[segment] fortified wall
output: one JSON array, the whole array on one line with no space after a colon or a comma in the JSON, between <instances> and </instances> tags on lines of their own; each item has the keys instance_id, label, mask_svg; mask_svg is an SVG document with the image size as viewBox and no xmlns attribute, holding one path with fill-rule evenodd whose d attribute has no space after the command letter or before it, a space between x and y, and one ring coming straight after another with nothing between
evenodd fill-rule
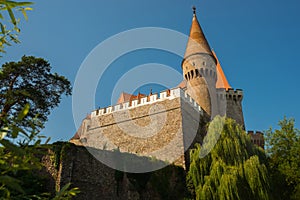
<instances>
[{"instance_id":1,"label":"fortified wall","mask_svg":"<svg viewBox=\"0 0 300 200\"><path fill-rule=\"evenodd\" d=\"M250 134L251 142L254 144L262 148L263 150L264 148L265 143L264 138L264 134L260 131L253 131L249 130L248 133L249 136Z\"/></svg>"},{"instance_id":2,"label":"fortified wall","mask_svg":"<svg viewBox=\"0 0 300 200\"><path fill-rule=\"evenodd\" d=\"M217 89L218 103L219 112L222 116L224 115L229 118L233 119L245 129L245 125L244 120L242 106L243 94L243 90L239 89L233 90L235 89L229 88L227 89L229 90L222 89L218 88L220 89Z\"/></svg>"},{"instance_id":3,"label":"fortified wall","mask_svg":"<svg viewBox=\"0 0 300 200\"><path fill-rule=\"evenodd\" d=\"M113 199L124 200L155 199L153 200L178 199L183 199L188 196L187 190L185 184L185 172L183 168L172 165L166 167L155 172L138 174L121 172L111 168L102 163L91 155L90 151L96 151L101 154L104 154L108 157L116 157L116 152L94 149L89 149L82 146L77 146L70 143L63 143L59 142L51 145L48 149L44 148L47 152L42 159L44 166L39 173L44 179L47 191L54 195L56 191L62 189L67 183L72 183L71 187L78 187L81 192L71 199L86 200L86 199L97 200L109 200ZM132 160L137 160L148 165L154 164L154 162L159 162L133 155L127 154L128 158Z\"/></svg>"},{"instance_id":4,"label":"fortified wall","mask_svg":"<svg viewBox=\"0 0 300 200\"><path fill-rule=\"evenodd\" d=\"M153 94L143 98L104 108L93 111L90 117L84 120L77 134L77 141L79 140L82 145L99 149L108 150L114 150L118 149L121 152L126 152L136 154L142 156L153 157L159 160L185 167L186 163L184 152L195 142L200 142L200 137L197 133L200 121L204 116L201 108L182 88L177 88L165 91L158 94ZM71 142L76 143L73 138Z\"/></svg>"}]
</instances>

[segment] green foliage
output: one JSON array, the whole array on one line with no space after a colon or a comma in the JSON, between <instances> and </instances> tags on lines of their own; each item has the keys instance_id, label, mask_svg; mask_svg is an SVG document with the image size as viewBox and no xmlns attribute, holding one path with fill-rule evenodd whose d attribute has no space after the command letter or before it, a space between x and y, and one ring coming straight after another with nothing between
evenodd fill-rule
<instances>
[{"instance_id":1,"label":"green foliage","mask_svg":"<svg viewBox=\"0 0 300 200\"><path fill-rule=\"evenodd\" d=\"M21 19L17 18L14 12L18 12L22 13L26 21L28 17L26 12L32 10L30 6L34 3L30 2L11 1L7 0L1 0L0 3L0 51L1 53L5 53L5 49L4 51L5 46L11 46L11 43L19 43L18 36L20 32L19 24L20 20ZM5 17L5 14L8 15L8 21Z\"/></svg>"},{"instance_id":2,"label":"green foliage","mask_svg":"<svg viewBox=\"0 0 300 200\"><path fill-rule=\"evenodd\" d=\"M41 177L36 176L33 172L41 169L42 165L37 155L42 152L39 152L40 142L41 139L37 132L33 130L30 134L23 134L23 139L22 143L18 144L12 142L12 140L5 137L0 140L1 147L0 148L0 196L1 196L7 199L13 198L14 199L18 199L31 198L35 195L44 196L44 191L41 185L43 181ZM16 139L20 136L18 130L23 130L20 128L13 130L17 127L14 125L8 125L5 131L9 132L14 132ZM23 111L18 115L21 116ZM20 119L17 119L18 122Z\"/></svg>"},{"instance_id":3,"label":"green foliage","mask_svg":"<svg viewBox=\"0 0 300 200\"><path fill-rule=\"evenodd\" d=\"M59 170L59 167L61 159L62 149L65 144L64 142L56 142L52 144L52 149L54 153L53 162L56 169L57 170Z\"/></svg>"},{"instance_id":4,"label":"green foliage","mask_svg":"<svg viewBox=\"0 0 300 200\"><path fill-rule=\"evenodd\" d=\"M285 118L279 122L280 129L275 129L274 131L271 127L266 133L267 136L266 141L267 151L269 158L269 167L271 172L274 191L274 197L280 199L300 199L300 152L300 130L294 127L295 122L294 119L289 119Z\"/></svg>"},{"instance_id":5,"label":"green foliage","mask_svg":"<svg viewBox=\"0 0 300 200\"><path fill-rule=\"evenodd\" d=\"M201 146L197 145L195 149L192 150L190 155L191 159L190 169L187 175L187 184L191 192L196 199L269 199L269 183L267 169L265 164L266 160L264 153L261 149L252 144L250 139L239 125L232 119L224 119L224 125L219 139L214 147L208 155L200 159ZM218 122L222 121L219 116L214 119ZM218 126L213 124L214 125L210 127L214 127L218 128ZM213 135L208 135L208 137L216 137Z\"/></svg>"},{"instance_id":6,"label":"green foliage","mask_svg":"<svg viewBox=\"0 0 300 200\"><path fill-rule=\"evenodd\" d=\"M13 125L12 121L14 120L15 127L23 127L23 130L30 130L42 128L49 115L51 110L56 107L60 102L62 94L71 95L71 89L70 82L63 76L61 76L56 73L51 73L51 67L48 62L41 58L36 58L32 56L23 56L21 60L22 61L5 63L0 69L0 128L5 124ZM14 137L13 132L8 132L9 136ZM18 119L22 117L22 121Z\"/></svg>"},{"instance_id":7,"label":"green foliage","mask_svg":"<svg viewBox=\"0 0 300 200\"><path fill-rule=\"evenodd\" d=\"M1 146L0 149L0 196L4 199L51 199L51 194L46 190L45 186L48 180L37 173L43 166L40 159L46 151L43 150L49 146L41 145L41 136L38 135L38 132L31 132L25 140L20 144L13 143L11 139L2 138L0 141ZM79 192L79 188L70 188L70 184L68 184L59 191L58 191L54 199L70 199ZM57 148L57 153L59 161L63 154L63 150L66 145L56 145L53 146ZM7 131L12 129L9 125ZM18 132L16 138L20 136Z\"/></svg>"},{"instance_id":8,"label":"green foliage","mask_svg":"<svg viewBox=\"0 0 300 200\"><path fill-rule=\"evenodd\" d=\"M0 195L1 199L50 199L51 195L45 191L45 187L46 183L44 177L39 176L38 172L42 167L41 158L45 152L42 142L43 137L39 133L51 110L59 104L61 96L65 94L69 95L71 92L70 83L66 78L55 73L50 72L51 68L48 62L41 58L29 57L24 56L20 62L12 62L4 64L0 70ZM69 189L70 183L58 191L54 199L69 199L78 193L78 188Z\"/></svg>"},{"instance_id":9,"label":"green foliage","mask_svg":"<svg viewBox=\"0 0 300 200\"><path fill-rule=\"evenodd\" d=\"M80 192L78 188L70 188L71 184L70 183L66 184L59 192L57 192L56 196L52 199L55 200L68 200L75 196Z\"/></svg>"}]
</instances>

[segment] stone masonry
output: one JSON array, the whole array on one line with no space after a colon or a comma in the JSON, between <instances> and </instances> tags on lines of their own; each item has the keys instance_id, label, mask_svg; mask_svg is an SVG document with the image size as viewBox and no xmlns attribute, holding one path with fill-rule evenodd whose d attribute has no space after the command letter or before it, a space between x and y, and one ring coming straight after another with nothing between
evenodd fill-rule
<instances>
[{"instance_id":1,"label":"stone masonry","mask_svg":"<svg viewBox=\"0 0 300 200\"><path fill-rule=\"evenodd\" d=\"M114 150L118 149L121 152L126 152L136 154L142 156L153 157L157 159L185 167L184 153L192 144L196 136L200 119L203 113L199 105L186 93L180 88L162 92L159 94L154 94L143 98L139 101L130 102L126 102L122 104L98 110L92 112L91 118L85 119L79 133L81 144L90 147L106 150Z\"/></svg>"}]
</instances>

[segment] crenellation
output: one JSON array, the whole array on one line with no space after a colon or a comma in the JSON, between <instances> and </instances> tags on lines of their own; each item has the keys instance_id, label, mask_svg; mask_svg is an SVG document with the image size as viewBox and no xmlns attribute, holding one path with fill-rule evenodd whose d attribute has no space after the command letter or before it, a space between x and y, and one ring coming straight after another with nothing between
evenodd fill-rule
<instances>
[{"instance_id":1,"label":"crenellation","mask_svg":"<svg viewBox=\"0 0 300 200\"><path fill-rule=\"evenodd\" d=\"M167 91L164 91L160 93L160 99L164 99L167 98Z\"/></svg>"},{"instance_id":2,"label":"crenellation","mask_svg":"<svg viewBox=\"0 0 300 200\"><path fill-rule=\"evenodd\" d=\"M118 111L125 110L148 104L150 104L168 99L172 99L175 98L180 97L189 102L193 107L199 111L201 111L202 110L195 100L184 91L180 88L176 88L169 90L160 92L158 97L158 94L153 94L149 96L141 98L140 100L138 99L133 100L129 102L126 102L112 106L107 107L98 109L91 112L91 118L96 117L100 115L110 114L110 113Z\"/></svg>"},{"instance_id":3,"label":"crenellation","mask_svg":"<svg viewBox=\"0 0 300 200\"><path fill-rule=\"evenodd\" d=\"M243 90L239 89L233 90L235 89L229 88L226 92L226 98L229 100L242 101L243 97Z\"/></svg>"},{"instance_id":4,"label":"crenellation","mask_svg":"<svg viewBox=\"0 0 300 200\"><path fill-rule=\"evenodd\" d=\"M112 108L114 107L110 106L106 108L106 113L110 113L114 110Z\"/></svg>"},{"instance_id":5,"label":"crenellation","mask_svg":"<svg viewBox=\"0 0 300 200\"><path fill-rule=\"evenodd\" d=\"M154 94L150 96L150 102L155 102L157 100L158 96L157 94Z\"/></svg>"},{"instance_id":6,"label":"crenellation","mask_svg":"<svg viewBox=\"0 0 300 200\"><path fill-rule=\"evenodd\" d=\"M264 134L260 131L255 131L249 130L247 133L250 137L252 143L258 146L259 146L264 149L265 142L264 139Z\"/></svg>"},{"instance_id":7,"label":"crenellation","mask_svg":"<svg viewBox=\"0 0 300 200\"><path fill-rule=\"evenodd\" d=\"M135 100L131 101L131 107L136 107L138 104L138 100Z\"/></svg>"},{"instance_id":8,"label":"crenellation","mask_svg":"<svg viewBox=\"0 0 300 200\"><path fill-rule=\"evenodd\" d=\"M122 104L122 109L128 109L129 108L129 104L131 103L128 102L126 102Z\"/></svg>"},{"instance_id":9,"label":"crenellation","mask_svg":"<svg viewBox=\"0 0 300 200\"><path fill-rule=\"evenodd\" d=\"M120 104L116 104L118 105L115 105L113 110L115 111L119 111L121 109L121 105Z\"/></svg>"},{"instance_id":10,"label":"crenellation","mask_svg":"<svg viewBox=\"0 0 300 200\"><path fill-rule=\"evenodd\" d=\"M147 103L148 97L145 97L141 98L141 104L143 104Z\"/></svg>"}]
</instances>

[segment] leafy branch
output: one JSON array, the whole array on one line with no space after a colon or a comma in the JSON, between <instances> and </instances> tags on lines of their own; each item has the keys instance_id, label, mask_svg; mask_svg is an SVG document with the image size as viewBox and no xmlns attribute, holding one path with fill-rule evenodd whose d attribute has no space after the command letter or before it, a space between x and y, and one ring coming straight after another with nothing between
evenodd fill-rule
<instances>
[{"instance_id":1,"label":"leafy branch","mask_svg":"<svg viewBox=\"0 0 300 200\"><path fill-rule=\"evenodd\" d=\"M21 12L25 20L28 20L27 11L31 11L33 7L29 7L34 3L30 2L23 2L4 0L0 0L0 52L2 53L6 53L5 49L4 51L5 46L11 46L13 42L14 43L20 43L19 39L18 41L18 36L20 32L19 24L20 20L21 19L17 18L14 12ZM8 15L7 19L6 20L6 16Z\"/></svg>"}]
</instances>

